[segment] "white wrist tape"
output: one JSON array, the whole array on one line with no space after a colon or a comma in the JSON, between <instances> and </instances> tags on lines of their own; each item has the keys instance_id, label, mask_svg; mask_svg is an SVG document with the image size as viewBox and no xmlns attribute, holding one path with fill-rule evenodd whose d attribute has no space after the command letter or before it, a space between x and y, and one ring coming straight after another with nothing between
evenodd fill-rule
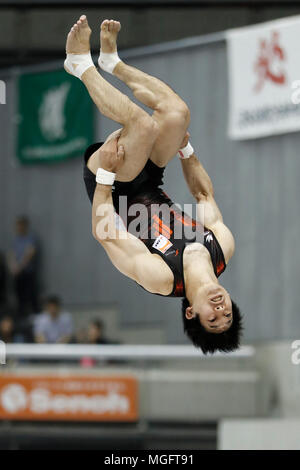
<instances>
[{"instance_id":1,"label":"white wrist tape","mask_svg":"<svg viewBox=\"0 0 300 470\"><path fill-rule=\"evenodd\" d=\"M115 180L116 173L111 172L106 170L102 168L98 168L96 175L96 181L98 184L109 185L113 185L113 184Z\"/></svg>"},{"instance_id":2,"label":"white wrist tape","mask_svg":"<svg viewBox=\"0 0 300 470\"><path fill-rule=\"evenodd\" d=\"M188 144L183 148L179 150L177 154L180 159L187 159L191 157L191 156L194 152L194 150L189 141Z\"/></svg>"},{"instance_id":3,"label":"white wrist tape","mask_svg":"<svg viewBox=\"0 0 300 470\"><path fill-rule=\"evenodd\" d=\"M99 67L103 70L109 73L113 74L113 71L115 67L121 60L118 55L118 52L109 53L105 53L100 50L100 55L98 61Z\"/></svg>"},{"instance_id":4,"label":"white wrist tape","mask_svg":"<svg viewBox=\"0 0 300 470\"><path fill-rule=\"evenodd\" d=\"M65 66L71 74L80 79L81 79L82 74L89 68L94 65L90 52L86 54L68 54L64 63Z\"/></svg>"}]
</instances>

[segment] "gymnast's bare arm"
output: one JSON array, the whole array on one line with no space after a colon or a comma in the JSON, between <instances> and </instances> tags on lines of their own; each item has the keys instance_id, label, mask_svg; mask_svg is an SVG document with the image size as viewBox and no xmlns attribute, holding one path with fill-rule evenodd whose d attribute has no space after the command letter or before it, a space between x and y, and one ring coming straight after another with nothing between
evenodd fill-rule
<instances>
[{"instance_id":1,"label":"gymnast's bare arm","mask_svg":"<svg viewBox=\"0 0 300 470\"><path fill-rule=\"evenodd\" d=\"M212 182L209 176L194 153L190 158L181 160L184 175L192 195L194 196L199 206L198 214L200 222L213 232L221 246L225 258L226 264L234 254L235 245L234 238L228 227L224 224L222 215L218 207L214 198L214 190Z\"/></svg>"},{"instance_id":2,"label":"gymnast's bare arm","mask_svg":"<svg viewBox=\"0 0 300 470\"><path fill-rule=\"evenodd\" d=\"M137 282L150 292L166 295L172 290L173 280L173 276L169 267L165 264L161 258L150 253L145 244L133 235L124 230L118 229L115 222L115 212L112 199L112 186L108 185L97 184L94 196L92 210L92 229L94 237L104 248L112 263L121 273ZM117 139L111 141L111 144L99 152L100 166L108 171L116 172L123 162L124 156L124 150L121 146L117 149Z\"/></svg>"}]
</instances>

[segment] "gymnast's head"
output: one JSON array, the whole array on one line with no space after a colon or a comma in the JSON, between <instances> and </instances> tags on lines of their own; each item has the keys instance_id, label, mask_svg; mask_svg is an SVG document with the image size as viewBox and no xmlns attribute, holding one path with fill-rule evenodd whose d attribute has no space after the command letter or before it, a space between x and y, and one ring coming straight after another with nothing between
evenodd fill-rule
<instances>
[{"instance_id":1,"label":"gymnast's head","mask_svg":"<svg viewBox=\"0 0 300 470\"><path fill-rule=\"evenodd\" d=\"M222 286L218 285L217 288L212 286L201 287L193 299L192 305L186 297L182 301L182 314L184 331L196 348L201 348L204 354L218 351L229 352L233 351L239 347L242 328L242 320L239 308L232 300L229 294Z\"/></svg>"}]
</instances>

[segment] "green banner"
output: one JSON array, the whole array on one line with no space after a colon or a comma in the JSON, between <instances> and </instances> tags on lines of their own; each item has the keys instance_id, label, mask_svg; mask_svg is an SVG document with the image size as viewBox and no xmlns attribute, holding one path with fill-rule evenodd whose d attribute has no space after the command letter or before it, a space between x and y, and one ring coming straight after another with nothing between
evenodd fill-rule
<instances>
[{"instance_id":1,"label":"green banner","mask_svg":"<svg viewBox=\"0 0 300 470\"><path fill-rule=\"evenodd\" d=\"M18 87L19 107L18 139L17 154L20 161L25 164L29 163L52 162L82 155L86 147L93 141L94 127L94 106L84 86L80 80L69 75L64 71L65 70L22 75L19 79Z\"/></svg>"}]
</instances>

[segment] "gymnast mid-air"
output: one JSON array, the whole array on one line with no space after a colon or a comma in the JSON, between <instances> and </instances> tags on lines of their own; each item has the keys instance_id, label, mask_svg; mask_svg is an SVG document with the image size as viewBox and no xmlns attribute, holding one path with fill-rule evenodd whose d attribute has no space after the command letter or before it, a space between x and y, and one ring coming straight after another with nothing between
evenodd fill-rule
<instances>
[{"instance_id":1,"label":"gymnast mid-air","mask_svg":"<svg viewBox=\"0 0 300 470\"><path fill-rule=\"evenodd\" d=\"M120 60L117 50L117 37L121 27L119 21L107 20L102 22L100 30L101 49L98 62L101 69L114 75L124 82L132 91L136 99L154 111L151 116L103 78L94 65L90 52L90 38L91 30L85 16L81 16L67 36L65 70L82 80L96 106L103 115L119 123L123 127L110 135L105 142L93 144L85 151L84 179L88 195L92 203L92 221L93 235L103 247L115 267L122 273L151 293L169 297L182 297L182 313L185 332L196 347L200 347L204 353L218 351L230 352L239 347L241 328L241 317L238 307L231 299L229 294L220 284L218 279L234 253L234 237L223 221L222 215L215 201L212 181L197 158L189 141L188 127L190 122L189 108L178 95L162 81L132 67ZM184 176L190 190L197 202L198 216L196 220L178 209L162 190L164 169L177 153L180 158ZM121 209L124 199L126 210L126 218Z\"/></svg>"}]
</instances>

